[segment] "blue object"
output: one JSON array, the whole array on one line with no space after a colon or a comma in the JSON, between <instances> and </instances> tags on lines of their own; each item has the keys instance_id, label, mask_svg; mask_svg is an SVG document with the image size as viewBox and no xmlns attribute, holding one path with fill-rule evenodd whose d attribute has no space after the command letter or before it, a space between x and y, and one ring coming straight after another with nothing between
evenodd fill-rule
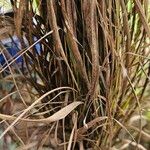
<instances>
[{"instance_id":1,"label":"blue object","mask_svg":"<svg viewBox=\"0 0 150 150\"><path fill-rule=\"evenodd\" d=\"M12 39L10 38L5 39L1 40L1 41L3 45L6 49L3 51L3 55L1 52L0 55L0 64L4 67L6 63L4 56L5 54L6 59L7 57L7 59L9 63L12 59L10 58L17 56L18 53L21 49L20 43L19 39L15 36L13 36ZM41 52L41 44L37 43L34 47L35 47L36 51L36 52L39 56ZM15 62L18 64L22 64L23 62L23 58L21 55ZM29 46L28 41L27 43L25 39L25 42L27 46L28 48ZM32 39L35 41L37 41L37 38L35 37ZM4 54L4 51L6 51L7 49L7 52ZM9 55L6 57L6 53ZM8 57L9 56L11 57Z\"/></svg>"}]
</instances>

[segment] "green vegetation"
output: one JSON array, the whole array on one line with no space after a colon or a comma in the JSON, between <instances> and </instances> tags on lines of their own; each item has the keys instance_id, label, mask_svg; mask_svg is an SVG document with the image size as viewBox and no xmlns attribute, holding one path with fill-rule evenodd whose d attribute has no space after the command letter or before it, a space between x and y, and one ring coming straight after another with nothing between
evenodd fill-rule
<instances>
[{"instance_id":1,"label":"green vegetation","mask_svg":"<svg viewBox=\"0 0 150 150\"><path fill-rule=\"evenodd\" d=\"M3 132L0 137L2 139L6 139L3 145L7 145L7 141L6 137L10 136L11 140L15 142L20 149L41 149L48 148L73 150L74 149L100 149L104 150L109 149L116 149L120 150L127 149L135 149L148 150L150 146L149 111L148 103L150 95L150 88L149 84L150 76L150 8L148 0L141 1L137 0L63 0L48 1L44 0L23 0L19 1L11 0L11 5L14 11L13 23L8 16L3 20L7 21L14 31L5 33L10 36L17 35L21 41L22 48L19 54L23 56L26 68L22 69L9 64L14 63L14 59L0 70L1 76L1 81L6 84L11 81L14 85L10 91L3 90L0 102L2 111L0 115ZM36 36L41 46L41 52L37 54L35 46L36 42L32 39ZM8 68L10 72L10 76L3 76L3 72ZM26 37L30 47L26 47L23 38Z\"/></svg>"}]
</instances>

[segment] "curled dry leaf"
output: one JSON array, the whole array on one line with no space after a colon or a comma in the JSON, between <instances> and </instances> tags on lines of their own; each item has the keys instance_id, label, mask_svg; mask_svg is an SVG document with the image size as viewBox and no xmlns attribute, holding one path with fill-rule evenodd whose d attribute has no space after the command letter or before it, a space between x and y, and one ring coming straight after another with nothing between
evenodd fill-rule
<instances>
[{"instance_id":1,"label":"curled dry leaf","mask_svg":"<svg viewBox=\"0 0 150 150\"><path fill-rule=\"evenodd\" d=\"M50 117L47 118L47 120L48 122L52 122L57 121L64 118L72 111L79 105L83 103L84 102L77 101L75 102L74 102L68 105L60 110Z\"/></svg>"},{"instance_id":2,"label":"curled dry leaf","mask_svg":"<svg viewBox=\"0 0 150 150\"><path fill-rule=\"evenodd\" d=\"M77 102L74 102L66 106L51 116L47 118L41 119L24 119L20 118L19 120L23 121L32 122L42 122L47 123L56 121L60 120L64 118L79 105L83 103L79 101L75 101ZM11 115L0 114L0 118L6 120L13 120L17 119L17 117L9 116Z\"/></svg>"}]
</instances>

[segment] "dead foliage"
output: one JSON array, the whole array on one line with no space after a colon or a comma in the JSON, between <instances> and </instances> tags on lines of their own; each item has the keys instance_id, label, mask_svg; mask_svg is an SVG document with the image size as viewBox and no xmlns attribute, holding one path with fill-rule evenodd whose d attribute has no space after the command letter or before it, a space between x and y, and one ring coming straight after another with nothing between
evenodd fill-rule
<instances>
[{"instance_id":1,"label":"dead foliage","mask_svg":"<svg viewBox=\"0 0 150 150\"><path fill-rule=\"evenodd\" d=\"M145 149L149 146L143 143L143 136L149 137L149 133L145 132L141 122L138 128L133 125L129 125L130 120L135 111L142 119L143 111L143 102L147 99L150 88L149 89L150 64L149 60L150 56L150 14L150 8L148 0L141 1L137 0L74 0L51 0L47 1L43 0L25 0L21 1L11 0L14 16L11 30L4 34L10 36L17 35L21 44L21 49L18 55L10 59L6 66L2 66L0 71L1 75L1 80L6 83L11 81L13 84L11 91L4 93L0 101L2 110L0 115L3 132L0 137L1 139L11 135L12 140L19 141L18 149L43 149L46 147L56 149L93 149L122 149L130 148ZM23 56L24 64L24 70L19 66L14 70L15 61L19 56ZM11 26L2 23L11 18L5 18L0 25L1 29L0 34L6 29ZM10 75L4 77L2 72L9 70ZM40 46L40 51L37 52L36 46L37 42ZM24 38L26 39L29 46L27 47ZM7 50L1 46L2 52Z\"/></svg>"}]
</instances>

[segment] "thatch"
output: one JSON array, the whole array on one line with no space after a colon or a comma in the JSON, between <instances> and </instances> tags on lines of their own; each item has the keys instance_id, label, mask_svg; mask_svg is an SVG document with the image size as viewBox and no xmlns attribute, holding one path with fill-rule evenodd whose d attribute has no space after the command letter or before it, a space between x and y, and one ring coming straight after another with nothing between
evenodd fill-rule
<instances>
[{"instance_id":1,"label":"thatch","mask_svg":"<svg viewBox=\"0 0 150 150\"><path fill-rule=\"evenodd\" d=\"M20 56L22 55L24 59L26 71L22 78L34 92L31 92L33 103L27 104L25 99L21 98L27 108L20 114L19 118L15 118L4 116L9 120L15 120L12 124L14 126L18 120L23 120L26 124L37 117L40 123L40 118L46 118L47 125L43 130L43 134L40 135L39 142L42 137L49 138L50 135L55 133L55 139L59 140L62 149L80 149L84 148L103 149L110 149L113 147L118 147L118 142L125 142L120 137L120 133L122 136L122 130L127 134L130 140L134 142L133 146L140 147L142 125L140 129L140 134L136 137L130 133L128 123L130 119L135 112L142 116L142 104L146 99L149 88L149 77L150 73L149 60L150 53L149 48L150 37L149 10L148 1L130 0L129 1L123 0L65 0L47 1L43 0L39 1L21 0L18 4L15 0L11 0L12 5L14 12L14 21L15 33L21 41L21 47ZM68 109L73 113L63 112L66 116L65 118L56 117L56 122L50 124L47 118L62 110L66 107L71 103L75 106ZM39 54L36 51L36 45L38 43L41 45ZM41 147L45 145L49 146L43 142L34 145ZM24 40L25 36L30 46L28 49ZM75 105L77 100L83 103L79 106ZM9 126L4 133L11 129ZM3 72L6 68L5 66L0 72ZM31 111L34 107L35 111L33 114ZM21 92L21 88L16 90ZM26 140L22 142L26 145ZM23 117L28 119L24 121ZM33 38L36 37L37 42ZM33 95L36 93L35 98ZM55 90L55 92L49 92ZM35 99L41 97L37 100Z\"/></svg>"}]
</instances>

